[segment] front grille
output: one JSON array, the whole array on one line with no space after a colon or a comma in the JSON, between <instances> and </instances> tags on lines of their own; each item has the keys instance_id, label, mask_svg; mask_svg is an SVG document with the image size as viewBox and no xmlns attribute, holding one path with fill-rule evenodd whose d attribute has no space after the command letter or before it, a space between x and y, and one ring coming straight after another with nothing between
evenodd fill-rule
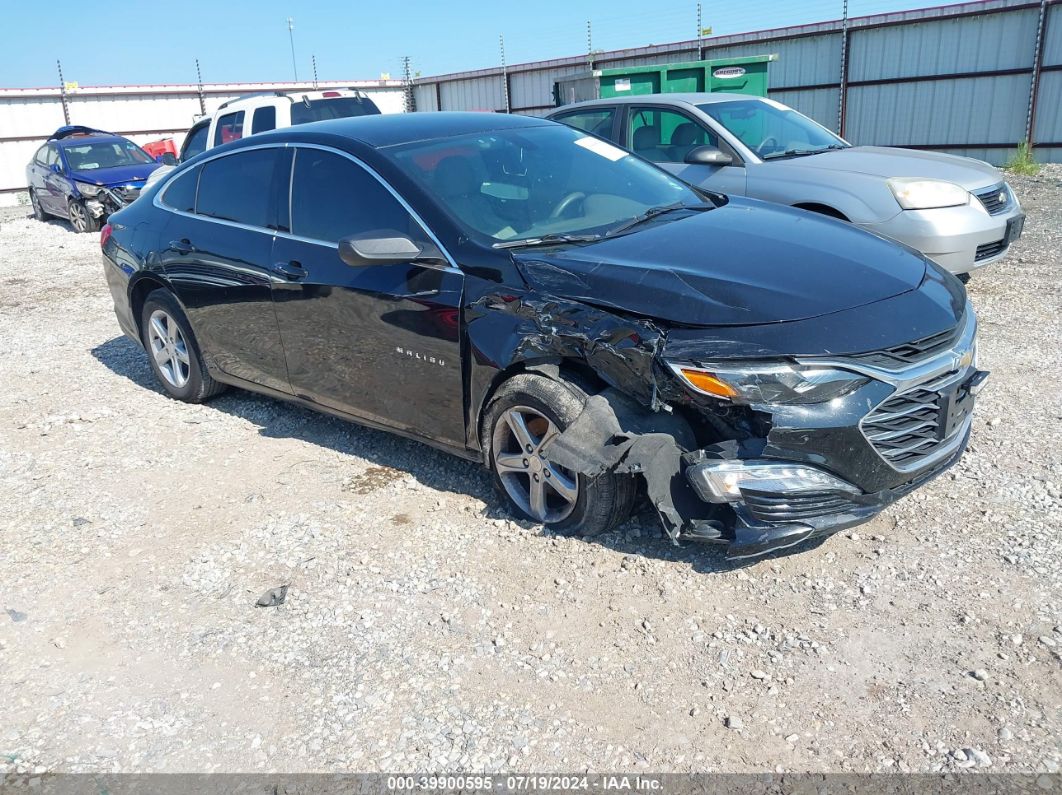
<instances>
[{"instance_id":1,"label":"front grille","mask_svg":"<svg viewBox=\"0 0 1062 795\"><path fill-rule=\"evenodd\" d=\"M947 387L954 392L954 382L960 371L953 371L942 376L934 381L897 394L886 400L865 417L861 424L863 434L879 454L896 469L906 471L916 469L920 463L952 442L965 425L966 414L951 420L952 432L946 436L941 429L949 424L943 413L957 411L942 388Z\"/></svg>"},{"instance_id":2,"label":"front grille","mask_svg":"<svg viewBox=\"0 0 1062 795\"><path fill-rule=\"evenodd\" d=\"M831 491L808 492L797 495L781 495L774 493L752 491L742 489L742 500L752 516L759 521L773 523L796 522L816 517L846 512L853 507L853 503L843 495Z\"/></svg>"},{"instance_id":3,"label":"front grille","mask_svg":"<svg viewBox=\"0 0 1062 795\"><path fill-rule=\"evenodd\" d=\"M1000 183L989 188L980 190L974 194L982 204L990 215L997 215L1006 211L1009 207L1009 193L1004 183Z\"/></svg>"},{"instance_id":4,"label":"front grille","mask_svg":"<svg viewBox=\"0 0 1062 795\"><path fill-rule=\"evenodd\" d=\"M912 342L905 343L879 351L851 356L851 358L870 365L887 368L899 366L905 366L921 361L949 348L954 342L960 327L958 326Z\"/></svg>"},{"instance_id":5,"label":"front grille","mask_svg":"<svg viewBox=\"0 0 1062 795\"><path fill-rule=\"evenodd\" d=\"M996 256L1004 251L1007 247L1006 240L1002 239L991 243L979 245L976 249L975 261L981 261Z\"/></svg>"}]
</instances>

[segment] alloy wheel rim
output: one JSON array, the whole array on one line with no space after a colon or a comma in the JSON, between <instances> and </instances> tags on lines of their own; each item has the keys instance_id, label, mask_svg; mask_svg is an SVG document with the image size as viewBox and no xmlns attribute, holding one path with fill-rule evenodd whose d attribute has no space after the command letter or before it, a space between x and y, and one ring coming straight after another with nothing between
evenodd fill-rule
<instances>
[{"instance_id":1,"label":"alloy wheel rim","mask_svg":"<svg viewBox=\"0 0 1062 795\"><path fill-rule=\"evenodd\" d=\"M148 331L150 352L160 373L167 383L176 388L183 388L190 378L190 360L187 343L177 322L166 312L160 309L154 311L149 318Z\"/></svg>"},{"instance_id":2,"label":"alloy wheel rim","mask_svg":"<svg viewBox=\"0 0 1062 795\"><path fill-rule=\"evenodd\" d=\"M30 193L31 202L34 212L34 214L38 217L42 215L40 203L35 191Z\"/></svg>"},{"instance_id":3,"label":"alloy wheel rim","mask_svg":"<svg viewBox=\"0 0 1062 795\"><path fill-rule=\"evenodd\" d=\"M78 202L72 202L70 206L70 221L77 231L83 231L87 228L86 211Z\"/></svg>"},{"instance_id":4,"label":"alloy wheel rim","mask_svg":"<svg viewBox=\"0 0 1062 795\"><path fill-rule=\"evenodd\" d=\"M558 523L571 515L579 498L579 482L576 474L551 462L542 455L541 448L560 432L555 423L539 411L525 406L516 406L505 411L496 423L493 435L494 468L509 497L528 515L545 524Z\"/></svg>"}]
</instances>

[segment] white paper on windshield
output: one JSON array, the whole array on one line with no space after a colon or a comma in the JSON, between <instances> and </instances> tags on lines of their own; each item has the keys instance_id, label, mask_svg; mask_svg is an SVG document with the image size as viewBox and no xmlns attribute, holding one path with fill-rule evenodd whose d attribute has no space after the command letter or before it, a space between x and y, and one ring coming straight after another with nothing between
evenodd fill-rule
<instances>
[{"instance_id":1,"label":"white paper on windshield","mask_svg":"<svg viewBox=\"0 0 1062 795\"><path fill-rule=\"evenodd\" d=\"M575 140L576 144L586 149L606 158L611 161L617 161L629 154L623 150L597 138L588 136Z\"/></svg>"}]
</instances>

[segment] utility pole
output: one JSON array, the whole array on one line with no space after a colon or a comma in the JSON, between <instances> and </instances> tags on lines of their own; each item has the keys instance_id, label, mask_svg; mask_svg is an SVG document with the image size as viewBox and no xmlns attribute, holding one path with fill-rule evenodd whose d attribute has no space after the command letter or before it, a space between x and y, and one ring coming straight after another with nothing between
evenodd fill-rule
<instances>
[{"instance_id":1,"label":"utility pole","mask_svg":"<svg viewBox=\"0 0 1062 795\"><path fill-rule=\"evenodd\" d=\"M591 71L593 71L594 65L593 54L591 21L587 20L587 44L588 66Z\"/></svg>"},{"instance_id":2,"label":"utility pole","mask_svg":"<svg viewBox=\"0 0 1062 795\"><path fill-rule=\"evenodd\" d=\"M197 92L199 103L201 116L205 116L206 114L204 93L199 59L197 57L195 61L197 77Z\"/></svg>"},{"instance_id":3,"label":"utility pole","mask_svg":"<svg viewBox=\"0 0 1062 795\"><path fill-rule=\"evenodd\" d=\"M61 92L61 100L65 124L70 126L70 119L69 108L67 98L66 87L62 71L61 62L57 58L57 66L59 78L59 84Z\"/></svg>"},{"instance_id":4,"label":"utility pole","mask_svg":"<svg viewBox=\"0 0 1062 795\"><path fill-rule=\"evenodd\" d=\"M841 67L839 83L839 96L837 130L839 135L843 138L845 134L846 106L848 83L849 34L848 21L848 0L843 0L843 9L841 33Z\"/></svg>"},{"instance_id":5,"label":"utility pole","mask_svg":"<svg viewBox=\"0 0 1062 795\"><path fill-rule=\"evenodd\" d=\"M702 21L702 7L701 3L697 3L697 60L703 60L703 45L702 38L703 34Z\"/></svg>"},{"instance_id":6,"label":"utility pole","mask_svg":"<svg viewBox=\"0 0 1062 795\"><path fill-rule=\"evenodd\" d=\"M316 56L312 54L313 78L313 86L314 90L318 90L318 76L316 60Z\"/></svg>"},{"instance_id":7,"label":"utility pole","mask_svg":"<svg viewBox=\"0 0 1062 795\"><path fill-rule=\"evenodd\" d=\"M1044 58L1044 33L1047 16L1048 6L1047 0L1041 0L1034 49L1033 67L1028 106L1025 135L1025 142L1030 151L1034 142L1037 104Z\"/></svg>"},{"instance_id":8,"label":"utility pole","mask_svg":"<svg viewBox=\"0 0 1062 795\"><path fill-rule=\"evenodd\" d=\"M499 38L504 93L505 113L511 113L509 81L507 70L505 53L504 38L500 33Z\"/></svg>"},{"instance_id":9,"label":"utility pole","mask_svg":"<svg viewBox=\"0 0 1062 795\"><path fill-rule=\"evenodd\" d=\"M405 112L416 112L415 96L413 88L410 57L405 55L402 59L403 63L404 103L404 108Z\"/></svg>"},{"instance_id":10,"label":"utility pole","mask_svg":"<svg viewBox=\"0 0 1062 795\"><path fill-rule=\"evenodd\" d=\"M293 37L294 21L293 17L287 17L287 23L289 34L289 41L291 49L291 53L294 77L294 81L298 82L297 70L295 52Z\"/></svg>"}]
</instances>

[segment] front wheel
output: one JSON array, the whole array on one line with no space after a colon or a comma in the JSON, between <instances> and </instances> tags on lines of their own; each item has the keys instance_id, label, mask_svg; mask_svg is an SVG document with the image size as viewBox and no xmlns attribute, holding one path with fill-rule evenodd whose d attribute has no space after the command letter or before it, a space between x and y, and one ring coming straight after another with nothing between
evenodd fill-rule
<instances>
[{"instance_id":1,"label":"front wheel","mask_svg":"<svg viewBox=\"0 0 1062 795\"><path fill-rule=\"evenodd\" d=\"M83 203L74 199L70 199L68 206L68 212L70 224L77 233L90 233L99 231L100 227L100 221L89 212Z\"/></svg>"},{"instance_id":2,"label":"front wheel","mask_svg":"<svg viewBox=\"0 0 1062 795\"><path fill-rule=\"evenodd\" d=\"M515 513L556 530L590 536L605 532L629 517L636 494L635 480L630 476L604 473L592 477L568 470L550 461L541 451L547 442L567 428L580 414L587 398L587 393L571 382L561 383L542 376L522 374L512 378L500 388L488 409L486 425L489 435L489 461L496 489Z\"/></svg>"}]
</instances>

